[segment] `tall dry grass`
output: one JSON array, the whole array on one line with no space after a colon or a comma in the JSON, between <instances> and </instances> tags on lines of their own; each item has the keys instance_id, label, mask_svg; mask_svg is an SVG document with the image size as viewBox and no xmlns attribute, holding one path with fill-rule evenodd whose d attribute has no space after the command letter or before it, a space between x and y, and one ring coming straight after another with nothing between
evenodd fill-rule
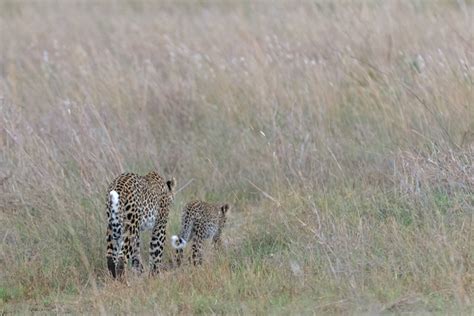
<instances>
[{"instance_id":1,"label":"tall dry grass","mask_svg":"<svg viewBox=\"0 0 474 316\"><path fill-rule=\"evenodd\" d=\"M473 294L474 125L473 86L473 9L471 1L298 2L166 3L113 1L103 2L0 2L1 57L0 62L0 191L0 311L100 312L221 313L261 314L265 313L430 312L472 312ZM179 187L191 181L176 197L168 231L177 232L181 206L192 198L229 202L234 206L224 236L226 248L221 254L208 250L204 266L197 268L188 267L167 271L154 278L143 277L129 280L128 286L110 281L105 274L105 197L107 184L122 171L145 173L151 169L177 178Z\"/></svg>"}]
</instances>

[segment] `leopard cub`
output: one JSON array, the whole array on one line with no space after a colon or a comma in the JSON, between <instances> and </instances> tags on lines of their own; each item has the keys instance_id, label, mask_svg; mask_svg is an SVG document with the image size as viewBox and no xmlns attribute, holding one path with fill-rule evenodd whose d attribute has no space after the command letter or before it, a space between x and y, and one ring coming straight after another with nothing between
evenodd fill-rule
<instances>
[{"instance_id":1,"label":"leopard cub","mask_svg":"<svg viewBox=\"0 0 474 316\"><path fill-rule=\"evenodd\" d=\"M226 215L230 207L228 204L213 204L201 201L194 201L187 204L183 210L181 225L181 231L178 236L175 235L171 237L172 246L176 249L176 261L178 266L181 264L183 256L183 250L188 242L193 241L192 250L192 261L194 265L202 264L202 244L205 239L212 239L215 246L219 246L221 241L220 239L222 231L226 221Z\"/></svg>"}]
</instances>

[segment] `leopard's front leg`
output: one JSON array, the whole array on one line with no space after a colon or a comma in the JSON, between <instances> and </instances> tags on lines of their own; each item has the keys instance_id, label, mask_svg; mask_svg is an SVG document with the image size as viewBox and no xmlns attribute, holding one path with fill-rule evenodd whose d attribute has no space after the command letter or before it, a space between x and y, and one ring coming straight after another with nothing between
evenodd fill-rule
<instances>
[{"instance_id":1,"label":"leopard's front leg","mask_svg":"<svg viewBox=\"0 0 474 316\"><path fill-rule=\"evenodd\" d=\"M150 271L152 275L158 272L158 267L162 260L163 252L164 248L164 244L166 240L166 228L168 216L164 216L159 218L155 224L152 234L150 245Z\"/></svg>"}]
</instances>

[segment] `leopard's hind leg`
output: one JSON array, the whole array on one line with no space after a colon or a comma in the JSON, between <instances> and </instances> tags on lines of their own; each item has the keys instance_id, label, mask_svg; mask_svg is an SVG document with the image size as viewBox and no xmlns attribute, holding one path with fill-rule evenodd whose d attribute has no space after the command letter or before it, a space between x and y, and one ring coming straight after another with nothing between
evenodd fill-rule
<instances>
[{"instance_id":1,"label":"leopard's hind leg","mask_svg":"<svg viewBox=\"0 0 474 316\"><path fill-rule=\"evenodd\" d=\"M108 224L107 233L107 251L106 256L107 262L107 266L109 273L111 273L112 277L115 278L116 276L116 248L116 242L113 238L113 234L112 227L111 223Z\"/></svg>"},{"instance_id":2,"label":"leopard's hind leg","mask_svg":"<svg viewBox=\"0 0 474 316\"><path fill-rule=\"evenodd\" d=\"M143 266L141 262L140 247L140 235L136 231L133 244L132 251L131 259L132 263L132 269L136 272L140 274L143 272Z\"/></svg>"}]
</instances>

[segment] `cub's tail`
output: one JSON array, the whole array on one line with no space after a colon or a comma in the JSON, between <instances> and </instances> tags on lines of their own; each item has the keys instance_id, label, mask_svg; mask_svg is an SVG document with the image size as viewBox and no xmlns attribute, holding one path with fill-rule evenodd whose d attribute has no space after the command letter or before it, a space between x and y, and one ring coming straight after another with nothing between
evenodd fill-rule
<instances>
[{"instance_id":1,"label":"cub's tail","mask_svg":"<svg viewBox=\"0 0 474 316\"><path fill-rule=\"evenodd\" d=\"M173 248L178 249L183 249L186 245L186 240L175 235L174 234L171 238L171 243L173 247Z\"/></svg>"}]
</instances>

